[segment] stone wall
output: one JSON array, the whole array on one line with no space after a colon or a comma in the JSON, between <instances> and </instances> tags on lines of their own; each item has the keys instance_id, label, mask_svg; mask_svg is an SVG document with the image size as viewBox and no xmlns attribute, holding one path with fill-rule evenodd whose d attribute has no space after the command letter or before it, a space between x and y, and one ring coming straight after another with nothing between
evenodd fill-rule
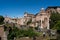
<instances>
[{"instance_id":1,"label":"stone wall","mask_svg":"<svg viewBox=\"0 0 60 40\"><path fill-rule=\"evenodd\" d=\"M0 40L7 40L6 33L5 35L4 29L4 25L0 25Z\"/></svg>"},{"instance_id":2,"label":"stone wall","mask_svg":"<svg viewBox=\"0 0 60 40\"><path fill-rule=\"evenodd\" d=\"M2 25L0 25L0 39L3 40L4 30L4 26Z\"/></svg>"}]
</instances>

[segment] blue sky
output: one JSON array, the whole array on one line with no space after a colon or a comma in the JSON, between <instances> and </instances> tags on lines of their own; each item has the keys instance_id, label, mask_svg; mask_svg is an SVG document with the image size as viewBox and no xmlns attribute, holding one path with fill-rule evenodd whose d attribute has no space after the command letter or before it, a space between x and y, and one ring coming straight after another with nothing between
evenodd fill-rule
<instances>
[{"instance_id":1,"label":"blue sky","mask_svg":"<svg viewBox=\"0 0 60 40\"><path fill-rule=\"evenodd\" d=\"M49 6L60 6L60 0L0 0L0 15L4 15L2 16L8 15L10 17L15 17L13 16L18 17L22 17L23 16L25 11L29 12L27 13L31 13L35 14L40 11L41 8L45 8Z\"/></svg>"}]
</instances>

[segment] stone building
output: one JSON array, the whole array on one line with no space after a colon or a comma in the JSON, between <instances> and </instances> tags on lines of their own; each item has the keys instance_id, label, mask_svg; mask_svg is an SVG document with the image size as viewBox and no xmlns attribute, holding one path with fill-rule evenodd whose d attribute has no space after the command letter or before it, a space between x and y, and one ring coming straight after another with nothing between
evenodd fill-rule
<instances>
[{"instance_id":1,"label":"stone building","mask_svg":"<svg viewBox=\"0 0 60 40\"><path fill-rule=\"evenodd\" d=\"M27 12L24 13L24 17L20 18L13 18L5 17L5 22L7 22L12 23L10 22L15 23L21 25L27 25L26 23L31 20L31 23L28 25L33 27L38 27L44 29L44 28L49 29L49 21L50 15L46 10L45 12L44 8L42 8L39 13L35 14L37 15L27 13Z\"/></svg>"},{"instance_id":2,"label":"stone building","mask_svg":"<svg viewBox=\"0 0 60 40\"><path fill-rule=\"evenodd\" d=\"M48 13L56 12L60 13L60 6L50 6L46 8L46 11L50 12Z\"/></svg>"},{"instance_id":3,"label":"stone building","mask_svg":"<svg viewBox=\"0 0 60 40\"><path fill-rule=\"evenodd\" d=\"M36 15L36 21L39 22L40 28L45 28L49 29L49 19L50 15L42 8L40 12Z\"/></svg>"}]
</instances>

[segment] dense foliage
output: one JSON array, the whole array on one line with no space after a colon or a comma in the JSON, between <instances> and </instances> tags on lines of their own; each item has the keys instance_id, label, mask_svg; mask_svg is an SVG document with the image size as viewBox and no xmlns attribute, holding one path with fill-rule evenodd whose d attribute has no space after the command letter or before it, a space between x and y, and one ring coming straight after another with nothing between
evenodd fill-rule
<instances>
[{"instance_id":1,"label":"dense foliage","mask_svg":"<svg viewBox=\"0 0 60 40\"><path fill-rule=\"evenodd\" d=\"M54 26L53 30L54 29L60 30L60 21L58 21Z\"/></svg>"},{"instance_id":2,"label":"dense foliage","mask_svg":"<svg viewBox=\"0 0 60 40\"><path fill-rule=\"evenodd\" d=\"M38 33L32 30L34 29L30 28L27 30L17 29L19 28L15 27L12 29L11 26L9 32L8 36L8 40L13 40L15 36L15 38L25 37L29 37L38 36L40 34Z\"/></svg>"},{"instance_id":3,"label":"dense foliage","mask_svg":"<svg viewBox=\"0 0 60 40\"><path fill-rule=\"evenodd\" d=\"M60 22L60 14L58 13L51 13L50 22L50 28L52 29L56 28L55 29L59 28L60 30L59 22L60 24L59 20Z\"/></svg>"},{"instance_id":4,"label":"dense foliage","mask_svg":"<svg viewBox=\"0 0 60 40\"><path fill-rule=\"evenodd\" d=\"M1 24L5 23L2 21L4 21L4 17L2 16L0 16L0 24Z\"/></svg>"}]
</instances>

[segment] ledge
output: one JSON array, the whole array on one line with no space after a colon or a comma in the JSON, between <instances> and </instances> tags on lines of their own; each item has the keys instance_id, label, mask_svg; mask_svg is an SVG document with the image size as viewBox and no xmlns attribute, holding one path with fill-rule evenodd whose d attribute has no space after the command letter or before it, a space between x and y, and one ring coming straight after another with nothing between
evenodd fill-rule
<instances>
[{"instance_id":1,"label":"ledge","mask_svg":"<svg viewBox=\"0 0 60 40\"><path fill-rule=\"evenodd\" d=\"M4 24L0 25L0 26L4 26L6 24Z\"/></svg>"}]
</instances>

